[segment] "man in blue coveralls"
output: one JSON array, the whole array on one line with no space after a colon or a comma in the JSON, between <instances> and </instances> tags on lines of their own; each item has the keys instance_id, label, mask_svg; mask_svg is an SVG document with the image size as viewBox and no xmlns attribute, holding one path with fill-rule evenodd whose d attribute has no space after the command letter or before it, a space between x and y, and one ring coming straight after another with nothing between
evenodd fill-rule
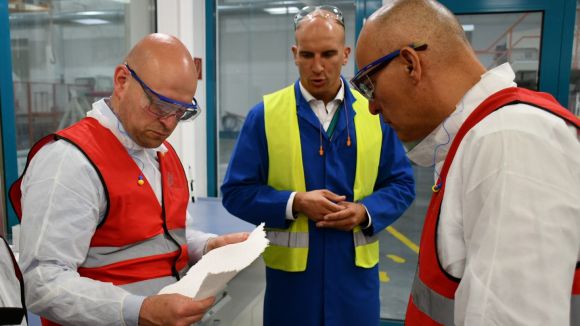
<instances>
[{"instance_id":1,"label":"man in blue coveralls","mask_svg":"<svg viewBox=\"0 0 580 326\"><path fill-rule=\"evenodd\" d=\"M304 7L294 18L296 44L291 48L300 74L300 81L267 96L249 112L233 152L222 190L224 207L233 214L255 225L265 221L271 246L264 253L267 281L264 310L264 325L378 325L380 317L378 266L379 256L378 233L402 215L414 198L414 184L411 167L400 142L391 128L369 113L367 100L349 87L339 74L346 63L351 49L345 45L345 30L342 14L335 6Z\"/></svg>"}]
</instances>

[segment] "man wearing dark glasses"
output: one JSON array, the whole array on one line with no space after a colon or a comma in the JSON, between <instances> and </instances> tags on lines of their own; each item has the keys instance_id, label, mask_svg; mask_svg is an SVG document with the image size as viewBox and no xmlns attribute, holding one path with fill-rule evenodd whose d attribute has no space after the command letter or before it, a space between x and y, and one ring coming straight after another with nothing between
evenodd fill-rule
<instances>
[{"instance_id":1,"label":"man wearing dark glasses","mask_svg":"<svg viewBox=\"0 0 580 326\"><path fill-rule=\"evenodd\" d=\"M215 298L195 301L180 294L156 295L161 288L176 281L207 251L226 244L245 240L246 234L235 234L218 237L193 230L186 230L187 207L190 196L183 168L177 154L166 140L180 122L194 119L201 112L194 97L197 85L197 76L192 57L183 44L175 38L164 34L151 34L135 45L122 63L115 68L112 97L95 102L85 118L73 125L41 140L31 149L25 173L10 190L13 204L22 221L20 262L24 276L30 310L44 318L43 324L87 325L189 325L201 319Z\"/></svg>"},{"instance_id":2,"label":"man wearing dark glasses","mask_svg":"<svg viewBox=\"0 0 580 326\"><path fill-rule=\"evenodd\" d=\"M224 206L233 214L254 224L266 222L270 244L264 255L267 279L264 307L264 325L378 325L380 308L378 271L379 249L377 234L402 215L415 196L412 171L401 144L392 129L368 112L368 103L357 91L351 90L340 74L351 51L345 44L345 29L342 14L335 6L305 7L294 19L296 44L291 48L301 78L288 87L269 95L248 114L232 156L222 189Z\"/></svg>"},{"instance_id":3,"label":"man wearing dark glasses","mask_svg":"<svg viewBox=\"0 0 580 326\"><path fill-rule=\"evenodd\" d=\"M435 178L432 197L423 228L418 267L406 315L406 325L580 325L580 273L578 261L580 252L580 121L550 95L516 87L513 69L506 63L488 71L478 60L459 23L449 10L435 1L417 0L389 1L368 19L360 35L356 54L360 72L350 81L370 102L370 112L378 114L395 129L402 141L412 143L408 156L420 166L434 166Z\"/></svg>"}]
</instances>

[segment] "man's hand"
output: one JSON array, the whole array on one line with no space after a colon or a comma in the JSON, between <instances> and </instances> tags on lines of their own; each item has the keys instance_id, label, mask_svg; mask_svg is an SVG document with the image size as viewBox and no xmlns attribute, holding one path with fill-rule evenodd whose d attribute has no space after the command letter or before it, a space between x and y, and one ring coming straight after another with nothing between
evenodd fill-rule
<instances>
[{"instance_id":1,"label":"man's hand","mask_svg":"<svg viewBox=\"0 0 580 326\"><path fill-rule=\"evenodd\" d=\"M214 304L215 297L211 297L197 301L185 296L178 294L162 294L147 297L142 304L139 315L138 326L156 326L161 325L184 326L189 326L197 321L201 320L206 311Z\"/></svg>"},{"instance_id":2,"label":"man's hand","mask_svg":"<svg viewBox=\"0 0 580 326\"><path fill-rule=\"evenodd\" d=\"M299 212L304 214L314 221L319 221L323 219L323 217L329 214L341 211L346 208L335 203L344 201L347 197L338 195L326 189L317 190L306 192L297 192L294 198L292 210L295 212Z\"/></svg>"},{"instance_id":3,"label":"man's hand","mask_svg":"<svg viewBox=\"0 0 580 326\"><path fill-rule=\"evenodd\" d=\"M344 208L337 212L331 213L324 216L323 219L316 223L317 227L326 228L332 228L347 231L352 230L355 226L360 225L366 226L368 222L368 218L366 209L362 204L349 202L341 202L337 204Z\"/></svg>"},{"instance_id":4,"label":"man's hand","mask_svg":"<svg viewBox=\"0 0 580 326\"><path fill-rule=\"evenodd\" d=\"M214 249L230 244L238 243L244 241L248 238L249 234L248 232L241 232L235 233L227 234L209 239L207 243L206 249L206 253Z\"/></svg>"}]
</instances>

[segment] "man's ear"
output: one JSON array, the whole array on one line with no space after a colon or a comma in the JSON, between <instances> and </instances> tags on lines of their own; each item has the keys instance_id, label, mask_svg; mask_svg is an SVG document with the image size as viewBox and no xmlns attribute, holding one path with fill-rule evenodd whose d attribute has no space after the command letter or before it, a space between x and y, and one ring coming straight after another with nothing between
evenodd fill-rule
<instances>
[{"instance_id":1,"label":"man's ear","mask_svg":"<svg viewBox=\"0 0 580 326\"><path fill-rule=\"evenodd\" d=\"M422 77L422 64L421 59L416 51L410 47L406 47L401 49L400 56L404 60L405 70L406 74L416 82L420 81Z\"/></svg>"},{"instance_id":2,"label":"man's ear","mask_svg":"<svg viewBox=\"0 0 580 326\"><path fill-rule=\"evenodd\" d=\"M115 69L114 76L113 75L114 89L114 93L118 96L123 96L123 94L127 92L128 86L128 81L130 77L130 73L126 70L128 69L122 65L118 65Z\"/></svg>"},{"instance_id":3,"label":"man's ear","mask_svg":"<svg viewBox=\"0 0 580 326\"><path fill-rule=\"evenodd\" d=\"M296 60L297 62L298 54L298 49L297 45L293 45L291 49L292 51L295 63L297 63Z\"/></svg>"},{"instance_id":4,"label":"man's ear","mask_svg":"<svg viewBox=\"0 0 580 326\"><path fill-rule=\"evenodd\" d=\"M345 66L348 62L348 59L350 55L351 51L351 48L349 47L345 47L344 50L343 66L344 64Z\"/></svg>"}]
</instances>

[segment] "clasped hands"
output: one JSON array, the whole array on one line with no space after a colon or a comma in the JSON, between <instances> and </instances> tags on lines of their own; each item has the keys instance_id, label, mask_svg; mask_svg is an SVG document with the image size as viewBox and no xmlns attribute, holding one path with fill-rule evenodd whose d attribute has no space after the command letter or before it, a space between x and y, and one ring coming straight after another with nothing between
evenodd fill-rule
<instances>
[{"instance_id":1,"label":"clasped hands","mask_svg":"<svg viewBox=\"0 0 580 326\"><path fill-rule=\"evenodd\" d=\"M292 208L294 212L303 213L316 223L316 227L327 228L332 228L345 231L349 231L358 225L366 226L368 223L368 216L365 208L361 203L346 202L346 196L338 195L326 189L304 192L297 192L294 199Z\"/></svg>"}]
</instances>

